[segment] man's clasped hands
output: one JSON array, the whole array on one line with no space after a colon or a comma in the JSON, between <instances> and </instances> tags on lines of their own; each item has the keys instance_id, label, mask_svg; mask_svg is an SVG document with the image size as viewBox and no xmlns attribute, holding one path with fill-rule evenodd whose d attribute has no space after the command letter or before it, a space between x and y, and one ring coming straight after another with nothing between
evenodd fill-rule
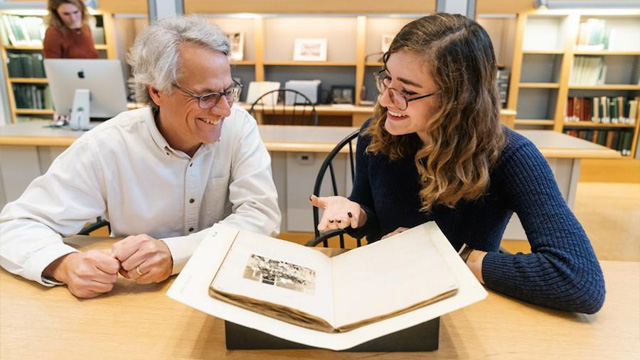
<instances>
[{"instance_id":1,"label":"man's clasped hands","mask_svg":"<svg viewBox=\"0 0 640 360\"><path fill-rule=\"evenodd\" d=\"M92 298L104 293L111 291L118 278L118 273L124 277L132 280L139 284L157 283L167 279L172 273L173 260L169 249L165 242L144 234L127 237L115 243L109 250L92 250L85 252L74 252L61 257L49 265L43 273L44 277L67 284L69 291L79 298Z\"/></svg>"}]
</instances>

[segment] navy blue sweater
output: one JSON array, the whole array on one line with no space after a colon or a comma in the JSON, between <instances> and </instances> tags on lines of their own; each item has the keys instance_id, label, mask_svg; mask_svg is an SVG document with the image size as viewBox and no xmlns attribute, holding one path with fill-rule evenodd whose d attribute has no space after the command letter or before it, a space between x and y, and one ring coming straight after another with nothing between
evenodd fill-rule
<instances>
[{"instance_id":1,"label":"navy blue sweater","mask_svg":"<svg viewBox=\"0 0 640 360\"><path fill-rule=\"evenodd\" d=\"M419 174L414 163L415 153L393 162L383 154L374 155L364 152L371 139L361 135L358 139L356 161L356 178L350 199L360 204L369 217L364 227L351 232L355 235L365 235L370 243L400 227L410 228L434 220L454 247L458 250L465 242L472 248L489 252L483 260L482 273L485 285L494 290L528 302L562 310L594 314L602 307L605 296L604 278L593 249L587 236L560 193L549 165L534 144L520 134L505 128L506 144L498 162L491 171L489 188L485 195L476 201L460 201L453 209L439 205L427 213L421 211ZM518 214L531 246L532 254L504 254L498 252L504 230L514 211Z\"/></svg>"}]
</instances>

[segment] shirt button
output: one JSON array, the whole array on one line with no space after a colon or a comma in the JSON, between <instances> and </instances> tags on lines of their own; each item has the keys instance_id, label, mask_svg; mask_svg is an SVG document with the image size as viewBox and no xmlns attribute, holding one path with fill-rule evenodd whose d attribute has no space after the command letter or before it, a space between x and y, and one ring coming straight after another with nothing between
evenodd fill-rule
<instances>
[{"instance_id":1,"label":"shirt button","mask_svg":"<svg viewBox=\"0 0 640 360\"><path fill-rule=\"evenodd\" d=\"M193 232L194 230L194 228L192 227L188 229L189 232Z\"/></svg>"},{"instance_id":2,"label":"shirt button","mask_svg":"<svg viewBox=\"0 0 640 360\"><path fill-rule=\"evenodd\" d=\"M193 165L193 163L191 163L190 162L189 167L192 167Z\"/></svg>"},{"instance_id":3,"label":"shirt button","mask_svg":"<svg viewBox=\"0 0 640 360\"><path fill-rule=\"evenodd\" d=\"M194 203L195 201L192 197L190 200L189 198L189 203Z\"/></svg>"}]
</instances>

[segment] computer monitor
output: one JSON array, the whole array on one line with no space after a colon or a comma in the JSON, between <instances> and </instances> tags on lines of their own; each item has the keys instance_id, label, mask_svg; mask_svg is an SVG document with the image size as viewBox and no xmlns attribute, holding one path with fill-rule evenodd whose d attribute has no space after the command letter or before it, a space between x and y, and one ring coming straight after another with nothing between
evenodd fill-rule
<instances>
[{"instance_id":1,"label":"computer monitor","mask_svg":"<svg viewBox=\"0 0 640 360\"><path fill-rule=\"evenodd\" d=\"M61 115L71 115L72 107L76 90L85 89L89 91L89 116L93 119L107 119L127 110L127 100L125 83L120 60L90 59L44 59L44 65L54 107L57 113Z\"/></svg>"}]
</instances>

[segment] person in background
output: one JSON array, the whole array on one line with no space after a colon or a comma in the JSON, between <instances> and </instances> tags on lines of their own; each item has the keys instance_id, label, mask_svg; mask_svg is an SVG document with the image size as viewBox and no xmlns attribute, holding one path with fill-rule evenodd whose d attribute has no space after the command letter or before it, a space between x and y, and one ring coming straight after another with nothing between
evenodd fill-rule
<instances>
[{"instance_id":1,"label":"person in background","mask_svg":"<svg viewBox=\"0 0 640 360\"><path fill-rule=\"evenodd\" d=\"M439 13L418 19L408 24L397 34L383 58L384 66L376 75L379 94L373 117L363 125L357 142L356 177L350 197L311 197L312 205L325 209L318 230L344 228L356 236L366 235L368 241L372 242L429 221L435 221L479 281L494 290L531 303L561 310L593 314L602 307L605 297L605 286L602 272L589 239L561 195L549 165L532 142L499 123L499 99L496 89L496 61L491 41L485 30L474 21L459 15ZM519 216L531 246L531 253L508 254L499 251L504 230L514 212Z\"/></svg>"},{"instance_id":2,"label":"person in background","mask_svg":"<svg viewBox=\"0 0 640 360\"><path fill-rule=\"evenodd\" d=\"M43 46L43 58L98 58L98 53L95 48L90 29L86 22L89 16L85 4L80 0L48 0L48 22L49 26L46 31Z\"/></svg>"},{"instance_id":3,"label":"person in background","mask_svg":"<svg viewBox=\"0 0 640 360\"><path fill-rule=\"evenodd\" d=\"M84 134L54 161L46 173L32 182L19 199L6 205L0 214L0 265L8 271L47 286L66 284L73 294L82 298L94 297L110 291L120 274L139 283L161 282L181 270L211 226L218 223L269 235L278 233L281 219L275 186L272 178L270 157L260 137L256 121L243 109L235 104L242 88L232 79L229 60L230 46L228 38L219 28L203 19L191 17L177 17L159 20L138 36L131 51L129 60L136 83L137 101L150 105L145 108L124 112ZM99 216L109 219L113 236L126 237L115 243L108 252L92 251L82 253L63 243L62 237L78 233L86 223L93 221Z\"/></svg>"}]
</instances>

